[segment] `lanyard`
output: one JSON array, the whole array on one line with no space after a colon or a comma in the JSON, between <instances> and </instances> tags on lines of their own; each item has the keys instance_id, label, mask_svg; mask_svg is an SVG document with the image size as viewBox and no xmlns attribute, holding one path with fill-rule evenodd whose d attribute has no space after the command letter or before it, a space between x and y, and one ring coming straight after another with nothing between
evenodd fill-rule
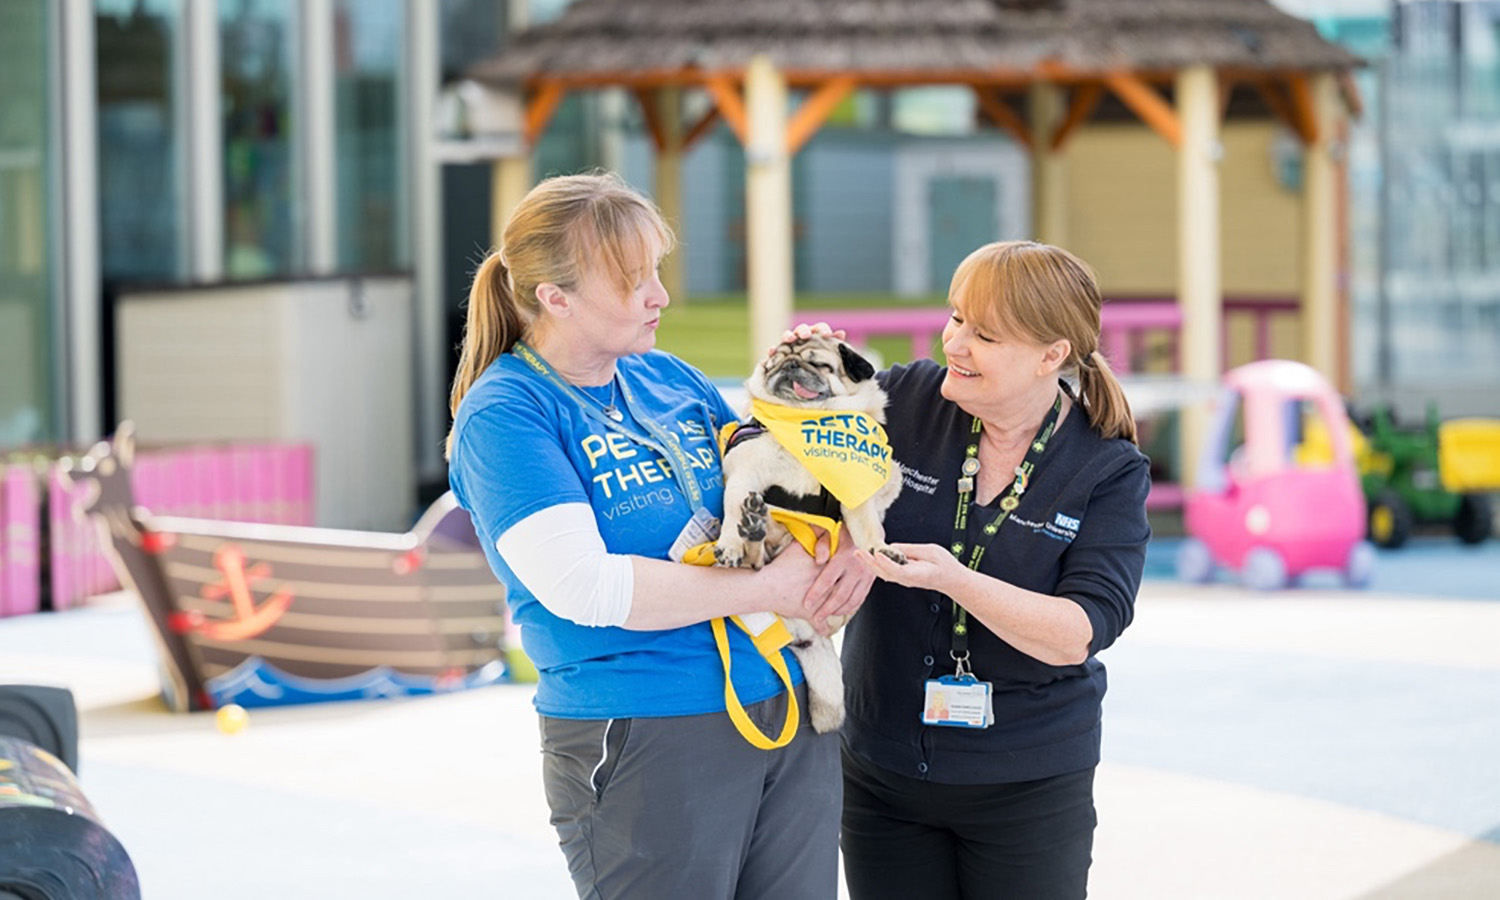
<instances>
[{"instance_id":1,"label":"lanyard","mask_svg":"<svg viewBox=\"0 0 1500 900\"><path fill-rule=\"evenodd\" d=\"M523 342L516 342L511 352L531 368L576 402L586 415L608 428L654 450L671 463L667 466L694 511L705 506L703 493L692 470L693 462L674 435L660 424L639 411L633 392L623 377L618 379L624 404L633 420L650 433L649 438L606 416L575 387L557 375L535 351Z\"/></svg>"},{"instance_id":2,"label":"lanyard","mask_svg":"<svg viewBox=\"0 0 1500 900\"><path fill-rule=\"evenodd\" d=\"M1017 468L1008 492L1000 499L999 510L992 521L982 526L982 537L976 538L971 548L967 544L970 511L977 508L972 503L976 476L979 472L978 451L982 422L977 418L972 418L970 442L966 449L960 477L957 482L958 498L955 515L953 540L949 550L958 558L963 561L965 550L969 550L967 566L976 572L986 550L1008 515L1019 505L1021 496L1027 489L1036 466L1054 432L1062 405L1062 394L1060 390L1057 398L1034 438L1023 461ZM950 656L957 662L957 675L968 675L967 612L954 600Z\"/></svg>"}]
</instances>

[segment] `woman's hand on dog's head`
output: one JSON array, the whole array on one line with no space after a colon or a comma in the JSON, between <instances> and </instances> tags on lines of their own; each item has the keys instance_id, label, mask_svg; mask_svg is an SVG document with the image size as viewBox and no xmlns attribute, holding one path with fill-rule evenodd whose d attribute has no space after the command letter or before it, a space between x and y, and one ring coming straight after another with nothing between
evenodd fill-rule
<instances>
[{"instance_id":1,"label":"woman's hand on dog's head","mask_svg":"<svg viewBox=\"0 0 1500 900\"><path fill-rule=\"evenodd\" d=\"M783 333L780 344L789 344L807 340L816 336L831 336L841 340L846 339L846 332L842 329L834 330L825 321L811 324L801 323ZM768 348L767 355L773 355L778 348L774 347Z\"/></svg>"}]
</instances>

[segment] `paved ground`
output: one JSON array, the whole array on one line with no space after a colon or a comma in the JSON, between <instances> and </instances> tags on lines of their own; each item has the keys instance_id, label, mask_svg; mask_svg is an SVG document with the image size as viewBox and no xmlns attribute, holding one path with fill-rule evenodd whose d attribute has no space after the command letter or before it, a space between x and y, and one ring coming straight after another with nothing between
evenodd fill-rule
<instances>
[{"instance_id":1,"label":"paved ground","mask_svg":"<svg viewBox=\"0 0 1500 900\"><path fill-rule=\"evenodd\" d=\"M1500 601L1500 550L1493 543L1478 554L1449 557L1446 545L1381 560L1387 580L1414 582L1400 594L1317 589L1255 595L1227 583L1198 587L1152 578L1142 591L1136 624L1104 658L1111 671L1092 896L1109 900L1476 900L1500 897ZM243 734L221 735L209 715L169 715L157 701L152 641L129 599L119 594L90 609L0 621L0 680L70 685L84 710L79 773L84 790L135 860L146 897L156 900L501 896L548 900L574 896L546 818L528 687L504 686L441 697L255 711Z\"/></svg>"}]
</instances>

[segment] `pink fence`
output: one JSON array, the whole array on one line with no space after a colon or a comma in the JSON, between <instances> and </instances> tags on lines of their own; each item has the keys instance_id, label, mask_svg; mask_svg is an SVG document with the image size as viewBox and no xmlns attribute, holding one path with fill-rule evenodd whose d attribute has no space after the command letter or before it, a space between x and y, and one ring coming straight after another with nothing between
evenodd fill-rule
<instances>
[{"instance_id":1,"label":"pink fence","mask_svg":"<svg viewBox=\"0 0 1500 900\"><path fill-rule=\"evenodd\" d=\"M41 604L40 560L41 516L40 499L35 472L28 463L0 464L0 616L10 616L37 611Z\"/></svg>"},{"instance_id":2,"label":"pink fence","mask_svg":"<svg viewBox=\"0 0 1500 900\"><path fill-rule=\"evenodd\" d=\"M119 584L103 548L96 524L73 515L74 493L63 481L59 466L55 464L47 470L47 516L48 542L47 561L52 608L57 611L69 609L91 596L119 589Z\"/></svg>"},{"instance_id":3,"label":"pink fence","mask_svg":"<svg viewBox=\"0 0 1500 900\"><path fill-rule=\"evenodd\" d=\"M1138 373L1147 368L1149 348L1165 348L1171 373L1180 370L1179 350L1182 310L1172 298L1118 296L1107 300L1101 311L1100 349L1118 374ZM863 347L876 337L904 337L910 340L912 359L930 358L950 315L947 307L797 310L792 323L823 321L845 332L850 343ZM1270 358L1272 325L1275 316L1296 315L1301 306L1294 298L1237 296L1224 298L1221 358L1229 369L1229 330L1231 319L1249 319L1252 331L1254 359ZM1180 507L1184 499L1180 485L1162 479L1154 483L1146 506L1155 509Z\"/></svg>"},{"instance_id":4,"label":"pink fence","mask_svg":"<svg viewBox=\"0 0 1500 900\"><path fill-rule=\"evenodd\" d=\"M902 308L798 310L795 321L827 321L832 327L845 331L849 341L858 346L868 345L870 338L891 336L908 337L911 343L911 354L914 359L930 358L950 315L947 307L923 307L919 308ZM1181 323L1180 309L1174 302L1153 300L1105 304L1101 324L1101 346L1114 369L1130 373L1135 355L1132 351L1139 348L1146 333L1154 330L1177 331Z\"/></svg>"},{"instance_id":5,"label":"pink fence","mask_svg":"<svg viewBox=\"0 0 1500 900\"><path fill-rule=\"evenodd\" d=\"M1113 368L1122 374L1140 371L1142 354L1148 338L1155 332L1166 336L1172 371L1178 370L1178 340L1183 312L1174 299L1150 297L1117 297L1107 300L1101 314L1101 348ZM850 342L863 347L874 337L908 337L913 359L930 358L950 315L947 307L797 310L792 323L826 321L834 328L844 330ZM1231 318L1248 318L1251 322L1256 360L1271 356L1271 328L1274 317L1297 313L1300 307L1294 298L1233 296L1224 298L1223 308L1225 325L1221 358L1228 364L1228 326Z\"/></svg>"},{"instance_id":6,"label":"pink fence","mask_svg":"<svg viewBox=\"0 0 1500 900\"><path fill-rule=\"evenodd\" d=\"M155 514L289 525L312 525L312 448L304 444L236 444L137 449L132 483L136 504ZM40 478L30 466L9 466L0 474L0 616L34 611L41 606L44 583L54 611L67 609L94 595L120 588L95 524L75 514L76 496L61 475L61 466L53 461ZM46 551L41 551L42 521L45 508ZM40 502L43 485L47 494L45 506Z\"/></svg>"}]
</instances>

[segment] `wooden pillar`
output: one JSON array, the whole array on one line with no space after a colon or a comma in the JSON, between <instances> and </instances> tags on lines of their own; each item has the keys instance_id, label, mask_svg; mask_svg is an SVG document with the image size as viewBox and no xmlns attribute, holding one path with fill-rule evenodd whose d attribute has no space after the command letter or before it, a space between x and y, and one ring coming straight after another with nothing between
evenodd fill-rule
<instances>
[{"instance_id":1,"label":"wooden pillar","mask_svg":"<svg viewBox=\"0 0 1500 900\"><path fill-rule=\"evenodd\" d=\"M1337 207L1337 162L1334 158L1337 134L1338 90L1335 74L1325 73L1313 76L1311 83L1314 131L1305 149L1302 206L1303 219L1301 308L1304 360L1336 384L1341 370L1338 351L1338 322L1339 292L1338 277L1339 217Z\"/></svg>"},{"instance_id":2,"label":"wooden pillar","mask_svg":"<svg viewBox=\"0 0 1500 900\"><path fill-rule=\"evenodd\" d=\"M516 156L496 158L492 163L491 184L491 248L499 248L505 224L511 213L533 185L531 150L531 135L523 128L522 152ZM511 35L530 26L530 0L502 0L506 13L502 41ZM521 107L523 122L526 118L523 91Z\"/></svg>"},{"instance_id":3,"label":"wooden pillar","mask_svg":"<svg viewBox=\"0 0 1500 900\"><path fill-rule=\"evenodd\" d=\"M1062 152L1051 149L1051 139L1065 116L1065 100L1061 87L1038 81L1030 88L1030 132L1033 136L1031 158L1032 219L1031 234L1040 242L1066 248L1068 243L1066 166Z\"/></svg>"},{"instance_id":4,"label":"wooden pillar","mask_svg":"<svg viewBox=\"0 0 1500 900\"><path fill-rule=\"evenodd\" d=\"M751 359L759 359L766 349L779 340L792 314L793 283L792 210L790 160L786 141L787 91L784 79L767 56L761 54L750 61L745 78L747 131L746 150L746 183L747 257Z\"/></svg>"},{"instance_id":5,"label":"wooden pillar","mask_svg":"<svg viewBox=\"0 0 1500 900\"><path fill-rule=\"evenodd\" d=\"M665 87L657 92L655 99L661 129L662 145L657 155L655 174L655 199L666 221L681 240L683 236L682 167L684 135L681 110L681 90L676 87ZM685 257L680 246L663 260L660 279L673 301L686 301Z\"/></svg>"},{"instance_id":6,"label":"wooden pillar","mask_svg":"<svg viewBox=\"0 0 1500 900\"><path fill-rule=\"evenodd\" d=\"M1215 383L1221 376L1223 362L1221 356L1222 314L1220 196L1218 164L1223 152L1219 132L1219 95L1215 71L1207 65L1195 65L1179 72L1176 81L1176 103L1182 138L1178 153L1178 301L1182 313L1181 352L1182 376L1194 383ZM1210 418L1207 403L1200 401L1183 407L1180 433L1181 471L1186 486L1196 482L1196 466Z\"/></svg>"},{"instance_id":7,"label":"wooden pillar","mask_svg":"<svg viewBox=\"0 0 1500 900\"><path fill-rule=\"evenodd\" d=\"M529 152L514 156L497 158L492 164L491 197L491 246L496 248L500 246L504 227L511 213L533 185L532 162Z\"/></svg>"}]
</instances>

